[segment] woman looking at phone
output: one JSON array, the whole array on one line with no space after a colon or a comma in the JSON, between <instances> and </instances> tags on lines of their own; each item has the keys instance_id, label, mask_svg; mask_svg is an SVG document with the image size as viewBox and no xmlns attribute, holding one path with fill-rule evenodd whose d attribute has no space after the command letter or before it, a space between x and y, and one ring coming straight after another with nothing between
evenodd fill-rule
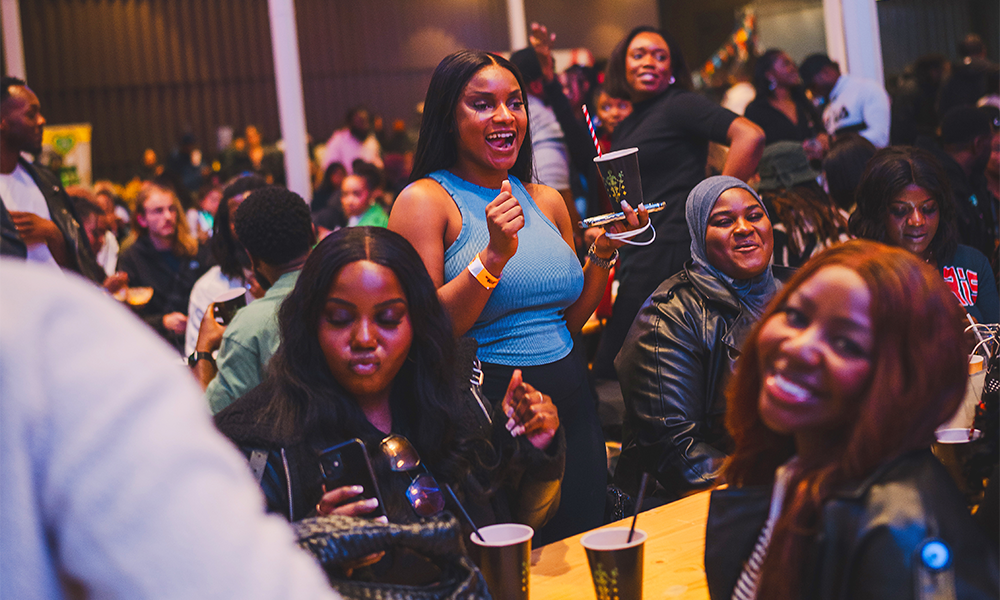
<instances>
[{"instance_id":1,"label":"woman looking at phone","mask_svg":"<svg viewBox=\"0 0 1000 600\"><path fill-rule=\"evenodd\" d=\"M926 151L912 147L901 146L881 149L870 159L856 191L857 206L849 221L849 232L856 237L874 240L905 249L921 259L936 267L966 312L980 323L997 323L1000 318L1000 298L990 262L978 250L958 243L956 207L946 175L934 157Z\"/></svg>"},{"instance_id":2,"label":"woman looking at phone","mask_svg":"<svg viewBox=\"0 0 1000 600\"><path fill-rule=\"evenodd\" d=\"M953 415L965 395L969 346L963 334L964 315L935 271L912 253L857 239L829 250L808 261L785 287L749 337L728 393L726 425L736 445L722 472L729 487L712 493L706 539L705 567L711 598L812 599L857 598L997 598L999 593L997 553L969 515L964 500L946 470L929 451L936 427Z\"/></svg>"},{"instance_id":3,"label":"woman looking at phone","mask_svg":"<svg viewBox=\"0 0 1000 600\"><path fill-rule=\"evenodd\" d=\"M613 135L613 150L637 147L644 203L666 202L666 209L651 216L657 239L649 246L624 248L616 273L620 283L611 318L604 332L594 364L595 376L611 379L615 377L612 364L639 309L653 291L665 280L680 271L690 256L690 243L684 210L687 194L705 177L709 141L730 147L722 173L745 181L755 174L764 144L764 133L758 126L692 91L691 76L679 46L667 32L649 27L639 27L632 30L614 49L608 61L606 85L610 95L631 97L633 112L619 124Z\"/></svg>"},{"instance_id":4,"label":"woman looking at phone","mask_svg":"<svg viewBox=\"0 0 1000 600\"><path fill-rule=\"evenodd\" d=\"M562 493L568 499L536 541L536 546L602 525L606 483L606 454L596 409L581 356L573 351L572 334L580 330L600 301L620 243L602 234L592 245L582 270L574 250L573 231L566 205L556 189L530 183L531 147L524 82L514 66L503 57L479 51L460 51L445 58L434 71L428 90L410 185L395 200L388 227L404 236L420 254L458 335L467 334L479 343L478 355L486 375L484 392L496 403L504 396L505 383L517 369L554 400L567 435L567 461ZM644 210L624 206L628 221L611 225L612 232L635 228L648 221Z\"/></svg>"},{"instance_id":5,"label":"woman looking at phone","mask_svg":"<svg viewBox=\"0 0 1000 600\"><path fill-rule=\"evenodd\" d=\"M413 522L423 515L406 494L417 473L395 472L379 445L392 433L406 438L437 482L451 485L478 526L514 520L536 527L543 525L558 503L563 454L557 411L549 398L521 380L519 371L508 381L503 403L481 405L468 394L472 359L460 364L450 322L417 253L401 236L379 227L344 228L327 237L311 252L296 286L279 311L282 344L271 362L266 381L216 416L217 427L247 452L260 449L267 454L261 482L270 509L294 521L310 515L335 513L364 516L380 509L394 522ZM353 438L360 438L366 445L385 506L358 497L366 491L345 487L323 490L319 455L323 450ZM459 514L450 500L446 507Z\"/></svg>"}]
</instances>

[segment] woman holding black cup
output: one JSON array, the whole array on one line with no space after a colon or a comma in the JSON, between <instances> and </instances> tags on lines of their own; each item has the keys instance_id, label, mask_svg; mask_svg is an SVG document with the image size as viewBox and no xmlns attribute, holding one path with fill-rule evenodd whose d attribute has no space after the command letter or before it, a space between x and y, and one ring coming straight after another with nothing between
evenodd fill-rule
<instances>
[{"instance_id":1,"label":"woman holding black cup","mask_svg":"<svg viewBox=\"0 0 1000 600\"><path fill-rule=\"evenodd\" d=\"M606 450L582 355L574 349L573 334L579 331L598 305L622 242L601 234L592 245L582 269L574 248L573 229L563 197L553 188L531 183L531 142L526 104L527 91L517 68L503 57L480 51L460 51L445 58L434 71L428 90L410 185L398 196L389 219L389 228L402 234L419 252L459 335L467 334L479 343L478 355L486 375L484 390L489 399L499 403L513 372L518 369L557 405L566 434L568 451L563 493L567 500L535 541L538 546L602 525L606 491ZM640 205L638 214L625 204L627 219L608 228L617 232L639 228L648 218Z\"/></svg>"}]
</instances>

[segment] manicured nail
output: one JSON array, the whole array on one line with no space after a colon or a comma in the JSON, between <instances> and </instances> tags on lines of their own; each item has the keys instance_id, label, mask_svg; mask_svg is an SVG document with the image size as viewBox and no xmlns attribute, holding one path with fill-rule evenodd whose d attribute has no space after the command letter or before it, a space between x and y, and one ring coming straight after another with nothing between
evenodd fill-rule
<instances>
[{"instance_id":1,"label":"manicured nail","mask_svg":"<svg viewBox=\"0 0 1000 600\"><path fill-rule=\"evenodd\" d=\"M350 491L355 495L360 494L364 492L364 490L363 486L359 485L354 485L350 487Z\"/></svg>"},{"instance_id":2,"label":"manicured nail","mask_svg":"<svg viewBox=\"0 0 1000 600\"><path fill-rule=\"evenodd\" d=\"M629 206L627 202L628 201L622 200L621 203L622 209L624 210Z\"/></svg>"},{"instance_id":3,"label":"manicured nail","mask_svg":"<svg viewBox=\"0 0 1000 600\"><path fill-rule=\"evenodd\" d=\"M382 515L375 518L374 521L385 524L389 523L387 516L383 515Z\"/></svg>"},{"instance_id":4,"label":"manicured nail","mask_svg":"<svg viewBox=\"0 0 1000 600\"><path fill-rule=\"evenodd\" d=\"M375 498L371 498L363 501L362 502L365 507L374 509L378 507L378 500Z\"/></svg>"},{"instance_id":5,"label":"manicured nail","mask_svg":"<svg viewBox=\"0 0 1000 600\"><path fill-rule=\"evenodd\" d=\"M505 426L507 430L512 432L516 424L513 418L509 418L509 419Z\"/></svg>"},{"instance_id":6,"label":"manicured nail","mask_svg":"<svg viewBox=\"0 0 1000 600\"><path fill-rule=\"evenodd\" d=\"M515 437L519 436L525 433L525 427L522 425L517 425L511 432L512 436Z\"/></svg>"}]
</instances>

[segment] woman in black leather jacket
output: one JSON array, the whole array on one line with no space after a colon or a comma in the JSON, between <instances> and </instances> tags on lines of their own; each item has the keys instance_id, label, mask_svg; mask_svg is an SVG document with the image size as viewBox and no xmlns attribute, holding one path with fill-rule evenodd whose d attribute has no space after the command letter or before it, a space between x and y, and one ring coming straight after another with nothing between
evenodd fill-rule
<instances>
[{"instance_id":1,"label":"woman in black leather jacket","mask_svg":"<svg viewBox=\"0 0 1000 600\"><path fill-rule=\"evenodd\" d=\"M723 391L745 337L777 289L770 263L773 246L772 226L759 196L740 179L719 175L702 181L688 195L686 210L693 259L686 264L683 271L663 282L642 307L615 362L625 404L623 448L615 474L615 483L634 496L642 471L654 474L657 485L651 495L661 502L675 500L689 493L710 486L731 445L723 424L725 405Z\"/></svg>"},{"instance_id":2,"label":"woman in black leather jacket","mask_svg":"<svg viewBox=\"0 0 1000 600\"><path fill-rule=\"evenodd\" d=\"M393 472L379 442L392 433L406 437L439 483L451 485L478 526L515 520L539 528L557 508L565 451L557 413L552 401L515 375L500 407L469 394L474 350L461 355L453 337L451 323L437 299L436 290L417 253L404 238L383 228L361 227L340 230L324 239L310 254L296 285L279 312L282 344L269 366L269 376L263 383L215 417L218 428L254 459L269 508L293 521L318 514L368 515L379 507L348 486L324 491L318 455L323 449L359 437L367 447L388 518L394 522L412 522L420 519L405 496L415 473ZM450 499L445 508L458 512Z\"/></svg>"},{"instance_id":3,"label":"woman in black leather jacket","mask_svg":"<svg viewBox=\"0 0 1000 600\"><path fill-rule=\"evenodd\" d=\"M969 344L963 335L963 312L938 274L910 252L859 239L826 251L805 264L777 298L748 339L728 393L726 423L735 447L721 474L730 487L713 492L706 536L705 566L711 598L828 599L997 598L999 593L997 553L967 512L965 502L945 469L928 450L938 426L955 412L965 393Z\"/></svg>"}]
</instances>

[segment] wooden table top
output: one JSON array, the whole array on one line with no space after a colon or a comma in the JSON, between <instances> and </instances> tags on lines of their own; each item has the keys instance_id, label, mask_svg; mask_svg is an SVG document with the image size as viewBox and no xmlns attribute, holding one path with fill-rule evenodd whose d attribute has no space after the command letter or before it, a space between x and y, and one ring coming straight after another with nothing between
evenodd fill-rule
<instances>
[{"instance_id":1,"label":"wooden table top","mask_svg":"<svg viewBox=\"0 0 1000 600\"><path fill-rule=\"evenodd\" d=\"M636 526L648 534L644 552L644 575L643 600L679 599L688 600L707 600L709 596L703 565L704 543L710 493L705 491L640 514ZM530 599L535 600L562 599L590 600L596 597L584 549L580 543L583 534L533 550L530 577ZM607 526L630 526L631 518Z\"/></svg>"}]
</instances>

